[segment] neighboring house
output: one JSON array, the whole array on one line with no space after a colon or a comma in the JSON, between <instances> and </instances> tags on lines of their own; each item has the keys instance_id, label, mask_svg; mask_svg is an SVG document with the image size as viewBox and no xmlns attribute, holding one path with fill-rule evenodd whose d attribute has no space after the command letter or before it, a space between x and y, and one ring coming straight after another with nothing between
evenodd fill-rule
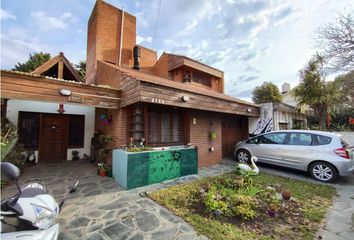
<instances>
[{"instance_id":1,"label":"neighboring house","mask_svg":"<svg viewBox=\"0 0 354 240\"><path fill-rule=\"evenodd\" d=\"M309 115L313 115L313 111L308 105L304 105L298 106L298 105L293 93L293 88L292 90L289 83L284 83L282 86L282 98L283 96L282 102L291 106L295 107L302 113Z\"/></svg>"},{"instance_id":2,"label":"neighboring house","mask_svg":"<svg viewBox=\"0 0 354 240\"><path fill-rule=\"evenodd\" d=\"M236 142L248 137L248 117L259 117L260 110L258 105L243 101L224 94L224 75L221 71L187 57L173 54L165 53L158 59L155 51L136 44L136 17L102 1L97 0L88 23L87 64L85 83L41 76L49 73L49 66L43 68L40 73L29 74L10 71L2 71L2 98L10 99L7 107L8 117L16 122L16 117L25 113L29 115L40 112L40 116L24 123L19 116L19 127L25 126L25 130L32 129L38 140L39 144L31 146L39 151L39 161L47 161L49 157L46 153L50 150L58 155L55 161L70 159L70 150L79 148L80 153L88 153L90 145L88 140L92 137L94 130L101 130L115 139L116 147L122 147L132 144L138 144L144 139L147 146L167 146L191 144L198 147L199 166L206 166L219 163L223 156L231 156ZM64 71L61 76L61 65L69 69L71 64L58 64L56 77L66 78ZM62 115L56 111L63 102L65 111ZM67 78L76 80L74 75ZM81 135L73 132L80 131ZM76 144L69 144L72 140Z\"/></svg>"},{"instance_id":3,"label":"neighboring house","mask_svg":"<svg viewBox=\"0 0 354 240\"><path fill-rule=\"evenodd\" d=\"M281 130L285 130L297 128L307 128L307 115L299 112L296 108L287 104L283 103L263 103L265 104L260 104L261 110L260 118L250 118L249 127L249 132L251 136L257 135L263 133L271 131Z\"/></svg>"}]
</instances>

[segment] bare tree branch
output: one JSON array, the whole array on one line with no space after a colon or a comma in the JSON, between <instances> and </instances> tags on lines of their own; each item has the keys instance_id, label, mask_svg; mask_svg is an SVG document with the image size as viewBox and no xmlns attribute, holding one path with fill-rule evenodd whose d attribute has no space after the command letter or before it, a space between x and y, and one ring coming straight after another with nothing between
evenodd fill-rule
<instances>
[{"instance_id":1,"label":"bare tree branch","mask_svg":"<svg viewBox=\"0 0 354 240\"><path fill-rule=\"evenodd\" d=\"M340 14L334 22L330 22L317 29L316 32L318 35L316 39L316 46L322 50L321 55L323 55L332 68L338 71L345 71L354 69L354 9L348 13L344 14Z\"/></svg>"}]
</instances>

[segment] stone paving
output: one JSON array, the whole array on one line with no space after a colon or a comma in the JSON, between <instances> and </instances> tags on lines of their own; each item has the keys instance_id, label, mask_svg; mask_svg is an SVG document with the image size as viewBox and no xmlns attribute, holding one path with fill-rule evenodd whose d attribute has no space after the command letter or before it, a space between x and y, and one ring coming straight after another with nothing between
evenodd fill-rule
<instances>
[{"instance_id":1,"label":"stone paving","mask_svg":"<svg viewBox=\"0 0 354 240\"><path fill-rule=\"evenodd\" d=\"M112 239L156 239L167 240L172 239L180 240L208 239L204 236L198 236L191 226L180 218L174 215L167 209L159 205L148 198L140 196L140 193L153 191L179 184L187 183L206 176L214 176L229 172L233 170L233 166L226 164L220 164L207 168L200 168L198 175L192 175L171 180L165 181L161 183L126 191L119 186L113 179L106 177L101 177L97 175L95 166L86 162L78 161L76 162L66 162L55 164L39 164L28 169L24 172L19 181L20 185L30 178L41 178L46 182L49 193L54 195L58 202L62 198L68 186L73 184L75 179L79 179L80 183L77 192L69 199L66 202L63 209L58 218L60 225L60 232L59 239L103 239L107 240ZM2 192L2 198L13 195L17 191L14 185L5 188Z\"/></svg>"},{"instance_id":2,"label":"stone paving","mask_svg":"<svg viewBox=\"0 0 354 240\"><path fill-rule=\"evenodd\" d=\"M94 165L82 160L76 161L68 161L57 163L43 164L39 164L26 168L24 172L20 175L19 184L21 186L28 180L34 178L42 179L46 184L48 192L58 201L62 199L68 187L73 185L76 180L80 180L80 186L75 194L71 195L71 197L81 197L97 195L104 193L115 192L124 190L120 185L110 178L97 175L97 169ZM1 191L1 199L14 195L17 191L16 185L12 184Z\"/></svg>"},{"instance_id":3,"label":"stone paving","mask_svg":"<svg viewBox=\"0 0 354 240\"><path fill-rule=\"evenodd\" d=\"M180 240L209 239L204 236L198 236L190 225L180 218L174 215L167 209L159 205L148 198L139 196L143 193L154 191L179 184L187 183L206 176L214 176L229 172L233 170L233 166L226 164L219 164L208 168L200 168L198 175L192 175L171 180L161 183L126 191L116 192L81 198L73 198L65 207L58 220L61 227L61 233L58 239L140 239L167 240L171 239Z\"/></svg>"}]
</instances>

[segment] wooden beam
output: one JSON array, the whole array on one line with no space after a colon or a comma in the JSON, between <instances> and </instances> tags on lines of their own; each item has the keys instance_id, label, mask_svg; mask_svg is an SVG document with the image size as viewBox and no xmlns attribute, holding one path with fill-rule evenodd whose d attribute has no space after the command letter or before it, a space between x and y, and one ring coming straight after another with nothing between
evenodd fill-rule
<instances>
[{"instance_id":1,"label":"wooden beam","mask_svg":"<svg viewBox=\"0 0 354 240\"><path fill-rule=\"evenodd\" d=\"M61 59L58 63L58 77L59 79L63 79L63 77L64 65L62 60Z\"/></svg>"}]
</instances>

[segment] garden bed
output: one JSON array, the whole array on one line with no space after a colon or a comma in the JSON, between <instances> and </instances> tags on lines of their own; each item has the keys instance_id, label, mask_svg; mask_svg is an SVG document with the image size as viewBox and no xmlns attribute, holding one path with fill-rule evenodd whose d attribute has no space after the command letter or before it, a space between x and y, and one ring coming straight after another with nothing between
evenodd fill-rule
<instances>
[{"instance_id":1,"label":"garden bed","mask_svg":"<svg viewBox=\"0 0 354 240\"><path fill-rule=\"evenodd\" d=\"M313 239L316 232L320 226L327 209L332 203L332 199L336 192L335 188L327 185L319 184L314 184L292 179L262 173L256 176L238 176L234 172L216 177L208 177L189 184L176 186L148 194L152 199L168 208L191 224L199 234L205 235L212 239ZM283 200L281 194L285 189L291 192L292 196L290 200ZM271 217L270 210L275 211L275 217Z\"/></svg>"}]
</instances>

